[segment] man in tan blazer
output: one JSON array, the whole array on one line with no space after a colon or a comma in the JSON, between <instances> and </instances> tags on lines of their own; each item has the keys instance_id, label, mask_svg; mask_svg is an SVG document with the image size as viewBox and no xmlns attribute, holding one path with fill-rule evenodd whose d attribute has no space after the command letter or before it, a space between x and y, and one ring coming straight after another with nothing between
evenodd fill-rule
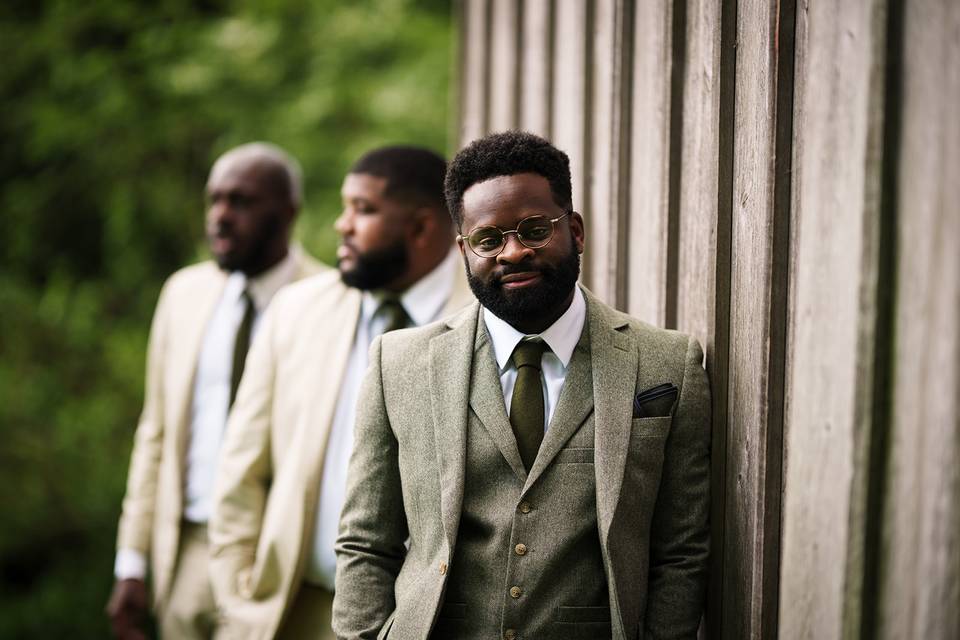
<instances>
[{"instance_id":1,"label":"man in tan blazer","mask_svg":"<svg viewBox=\"0 0 960 640\"><path fill-rule=\"evenodd\" d=\"M413 147L388 147L369 152L352 167L342 186L343 212L334 225L342 240L337 253L339 274L326 274L289 287L274 303L253 346L225 441L210 530L215 595L226 619L226 638L329 638L336 561L333 549L346 482L346 467L352 445L356 397L372 338L393 328L426 324L464 306L471 298L453 241L453 229L443 198L444 159L429 151Z\"/></svg>"},{"instance_id":2,"label":"man in tan blazer","mask_svg":"<svg viewBox=\"0 0 960 640\"><path fill-rule=\"evenodd\" d=\"M442 323L387 335L373 343L361 397L340 531L333 625L338 638L559 640L580 639L695 638L704 600L708 549L709 391L700 348L695 339L648 325L610 308L576 283L585 236L582 217L572 210L568 156L534 135L512 132L482 138L461 151L451 164L446 181L447 203L461 232L458 240L477 303Z\"/></svg>"},{"instance_id":3,"label":"man in tan blazer","mask_svg":"<svg viewBox=\"0 0 960 640\"><path fill-rule=\"evenodd\" d=\"M147 606L146 569L152 573L154 603L164 638L210 638L217 620L208 577L206 525L219 445L249 343L262 312L281 285L320 272L322 266L290 243L290 232L301 203L301 175L296 161L274 145L253 143L230 150L214 163L206 188L208 204L206 223L207 240L214 259L175 272L164 285L153 319L149 345L144 407L136 433L118 532L118 551L115 567L116 584L106 609L117 637L143 637L140 627Z\"/></svg>"}]
</instances>

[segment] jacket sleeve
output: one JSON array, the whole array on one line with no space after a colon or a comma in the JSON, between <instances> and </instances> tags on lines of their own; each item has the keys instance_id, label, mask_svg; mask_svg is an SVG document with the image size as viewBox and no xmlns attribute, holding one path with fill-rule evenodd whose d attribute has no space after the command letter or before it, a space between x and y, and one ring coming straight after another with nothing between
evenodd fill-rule
<instances>
[{"instance_id":1,"label":"jacket sleeve","mask_svg":"<svg viewBox=\"0 0 960 640\"><path fill-rule=\"evenodd\" d=\"M398 456L398 443L390 424L385 405L382 375L382 339L377 338L370 349L370 364L360 391L353 453L350 460L345 504L342 512L338 538L335 548L337 556L336 589L333 610L333 629L339 639L374 639L395 608L394 584L404 560L408 530L403 504Z\"/></svg>"},{"instance_id":2,"label":"jacket sleeve","mask_svg":"<svg viewBox=\"0 0 960 640\"><path fill-rule=\"evenodd\" d=\"M690 337L687 345L682 386L670 433L666 443L662 476L651 528L650 564L644 639L686 638L695 639L703 610L706 592L709 545L709 526L710 436L711 408L709 384L702 363L702 351L698 342Z\"/></svg>"},{"instance_id":3,"label":"jacket sleeve","mask_svg":"<svg viewBox=\"0 0 960 640\"><path fill-rule=\"evenodd\" d=\"M254 606L251 579L273 472L271 448L271 434L277 360L274 347L276 309L272 304L264 314L249 352L235 402L230 413L221 448L214 488L208 532L211 552L210 574L215 600L228 617L238 620Z\"/></svg>"},{"instance_id":4,"label":"jacket sleeve","mask_svg":"<svg viewBox=\"0 0 960 640\"><path fill-rule=\"evenodd\" d=\"M170 287L169 280L161 292L151 325L147 356L144 403L136 431L118 529L117 547L137 552L144 555L149 554L155 511L158 482L164 435L164 414L163 383L170 305Z\"/></svg>"}]
</instances>

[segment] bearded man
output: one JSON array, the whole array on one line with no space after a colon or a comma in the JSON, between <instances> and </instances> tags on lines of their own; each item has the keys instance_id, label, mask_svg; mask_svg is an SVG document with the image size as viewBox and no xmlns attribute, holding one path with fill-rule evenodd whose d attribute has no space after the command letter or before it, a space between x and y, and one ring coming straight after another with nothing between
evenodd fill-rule
<instances>
[{"instance_id":1,"label":"bearded man","mask_svg":"<svg viewBox=\"0 0 960 640\"><path fill-rule=\"evenodd\" d=\"M426 324L463 307L471 297L459 264L452 226L442 195L446 162L434 152L414 147L388 147L371 151L356 162L342 184L343 212L333 225L341 237L337 271L290 286L272 305L249 355L249 373L241 384L222 452L210 527L213 586L228 638L333 638L330 621L336 563L334 545L346 483L346 468L352 445L357 392L367 363L368 348L373 338L387 331Z\"/></svg>"},{"instance_id":2,"label":"bearded man","mask_svg":"<svg viewBox=\"0 0 960 640\"><path fill-rule=\"evenodd\" d=\"M333 624L338 638L408 640L455 638L459 640L695 638L705 598L708 543L710 397L699 344L689 336L652 327L605 305L577 283L585 222L572 208L568 156L531 133L509 132L477 140L455 156L446 178L447 203L459 231L458 243L476 303L448 320L375 340L362 393L337 547L337 585Z\"/></svg>"}]
</instances>

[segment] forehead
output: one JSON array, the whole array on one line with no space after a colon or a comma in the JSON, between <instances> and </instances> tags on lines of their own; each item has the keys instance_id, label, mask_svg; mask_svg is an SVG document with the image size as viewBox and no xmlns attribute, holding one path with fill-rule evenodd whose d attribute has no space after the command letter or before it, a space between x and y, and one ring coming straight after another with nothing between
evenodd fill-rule
<instances>
[{"instance_id":1,"label":"forehead","mask_svg":"<svg viewBox=\"0 0 960 640\"><path fill-rule=\"evenodd\" d=\"M464 192L462 210L464 224L467 228L480 224L511 225L526 216L537 214L555 214L561 209L554 201L549 181L538 174L524 173L505 176L500 176L472 185Z\"/></svg>"},{"instance_id":2,"label":"forehead","mask_svg":"<svg viewBox=\"0 0 960 640\"><path fill-rule=\"evenodd\" d=\"M250 159L234 158L226 158L216 162L211 170L207 185L207 191L245 189L250 190L268 188L267 169L263 164Z\"/></svg>"},{"instance_id":3,"label":"forehead","mask_svg":"<svg viewBox=\"0 0 960 640\"><path fill-rule=\"evenodd\" d=\"M349 173L345 178L341 190L341 195L344 200L360 199L369 200L379 200L384 198L388 180L384 177L363 173Z\"/></svg>"}]
</instances>

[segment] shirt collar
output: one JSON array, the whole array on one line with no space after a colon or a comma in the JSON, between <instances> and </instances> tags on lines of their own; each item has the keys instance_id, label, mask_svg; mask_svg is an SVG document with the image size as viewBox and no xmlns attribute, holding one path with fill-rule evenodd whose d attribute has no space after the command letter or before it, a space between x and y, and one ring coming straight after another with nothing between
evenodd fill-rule
<instances>
[{"instance_id":1,"label":"shirt collar","mask_svg":"<svg viewBox=\"0 0 960 640\"><path fill-rule=\"evenodd\" d=\"M547 344L566 369L582 333L585 322L586 309L585 300L579 286L575 286L574 297L568 309L549 327L539 335ZM496 359L501 372L508 367L512 353L519 342L528 335L522 333L484 307L483 318L492 341Z\"/></svg>"},{"instance_id":2,"label":"shirt collar","mask_svg":"<svg viewBox=\"0 0 960 640\"><path fill-rule=\"evenodd\" d=\"M238 271L230 273L227 284L227 290L231 292L238 298L246 288L252 298L257 312L262 312L269 303L275 293L282 287L295 279L298 267L297 255L300 251L299 247L291 245L286 256L270 268L254 277L248 279L243 273Z\"/></svg>"},{"instance_id":3,"label":"shirt collar","mask_svg":"<svg viewBox=\"0 0 960 640\"><path fill-rule=\"evenodd\" d=\"M430 272L407 289L400 297L400 301L409 317L417 327L425 325L437 318L452 294L455 271L459 266L458 261L459 251L453 247L443 261ZM386 294L383 290L364 291L361 306L362 317L369 320L377 310Z\"/></svg>"}]
</instances>

